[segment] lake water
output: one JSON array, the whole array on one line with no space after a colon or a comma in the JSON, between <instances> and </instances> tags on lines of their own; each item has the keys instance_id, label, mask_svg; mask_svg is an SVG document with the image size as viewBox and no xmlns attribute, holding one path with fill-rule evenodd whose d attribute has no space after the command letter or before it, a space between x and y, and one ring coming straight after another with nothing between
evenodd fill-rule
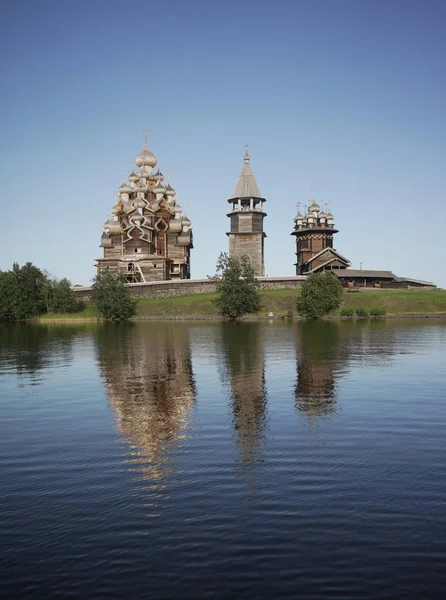
<instances>
[{"instance_id":1,"label":"lake water","mask_svg":"<svg viewBox=\"0 0 446 600\"><path fill-rule=\"evenodd\" d=\"M284 323L189 323L179 322L62 326L3 326L0 330L0 500L1 594L9 598L395 598L441 598L446 588L446 321L428 319L407 321Z\"/></svg>"}]
</instances>

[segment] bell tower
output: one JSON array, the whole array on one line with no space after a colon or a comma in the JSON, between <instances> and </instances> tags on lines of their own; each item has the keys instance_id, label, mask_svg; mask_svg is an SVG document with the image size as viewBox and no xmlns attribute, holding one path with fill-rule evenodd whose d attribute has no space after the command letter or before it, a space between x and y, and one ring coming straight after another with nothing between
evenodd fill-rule
<instances>
[{"instance_id":1,"label":"bell tower","mask_svg":"<svg viewBox=\"0 0 446 600\"><path fill-rule=\"evenodd\" d=\"M232 207L227 215L230 219L230 230L227 234L229 238L229 257L240 259L243 255L247 255L256 275L260 276L264 275L264 239L266 235L263 230L263 220L266 214L263 210L263 203L267 201L262 198L250 165L250 157L246 148L243 166L233 195L228 201Z\"/></svg>"}]
</instances>

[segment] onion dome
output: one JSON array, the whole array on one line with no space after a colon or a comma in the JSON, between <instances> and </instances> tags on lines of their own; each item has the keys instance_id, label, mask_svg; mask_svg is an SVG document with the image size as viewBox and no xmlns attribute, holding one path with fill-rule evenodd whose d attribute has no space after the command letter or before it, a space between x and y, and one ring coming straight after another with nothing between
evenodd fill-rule
<instances>
[{"instance_id":1,"label":"onion dome","mask_svg":"<svg viewBox=\"0 0 446 600\"><path fill-rule=\"evenodd\" d=\"M185 216L182 220L183 227L184 226L189 227L191 225L191 221L189 220L187 216Z\"/></svg>"},{"instance_id":2,"label":"onion dome","mask_svg":"<svg viewBox=\"0 0 446 600\"><path fill-rule=\"evenodd\" d=\"M308 211L312 213L315 212L319 213L320 211L321 210L319 205L313 200L310 206L309 207Z\"/></svg>"},{"instance_id":3,"label":"onion dome","mask_svg":"<svg viewBox=\"0 0 446 600\"><path fill-rule=\"evenodd\" d=\"M299 210L294 219L294 222L296 222L300 220L303 220L304 217L303 216Z\"/></svg>"},{"instance_id":4,"label":"onion dome","mask_svg":"<svg viewBox=\"0 0 446 600\"><path fill-rule=\"evenodd\" d=\"M159 169L154 173L154 174L152 178L157 181L163 181L164 177L162 173Z\"/></svg>"},{"instance_id":5,"label":"onion dome","mask_svg":"<svg viewBox=\"0 0 446 600\"><path fill-rule=\"evenodd\" d=\"M178 216L182 211L182 207L178 204L176 204L174 210L174 211Z\"/></svg>"},{"instance_id":6,"label":"onion dome","mask_svg":"<svg viewBox=\"0 0 446 600\"><path fill-rule=\"evenodd\" d=\"M153 191L157 194L164 194L166 190L164 186L161 183L161 181L158 181L156 186L154 186Z\"/></svg>"},{"instance_id":7,"label":"onion dome","mask_svg":"<svg viewBox=\"0 0 446 600\"><path fill-rule=\"evenodd\" d=\"M123 183L118 190L120 194L126 193L129 194L133 192L133 188L126 182L123 182Z\"/></svg>"},{"instance_id":8,"label":"onion dome","mask_svg":"<svg viewBox=\"0 0 446 600\"><path fill-rule=\"evenodd\" d=\"M142 151L137 155L136 159L136 163L138 167L147 166L152 168L157 165L157 160L155 156L148 148L146 142Z\"/></svg>"},{"instance_id":9,"label":"onion dome","mask_svg":"<svg viewBox=\"0 0 446 600\"><path fill-rule=\"evenodd\" d=\"M334 219L334 217L332 213L330 212L328 214L327 212L326 218L328 219L332 219L330 220Z\"/></svg>"},{"instance_id":10,"label":"onion dome","mask_svg":"<svg viewBox=\"0 0 446 600\"><path fill-rule=\"evenodd\" d=\"M175 191L170 185L169 183L166 187L166 195L169 196L174 196L176 192Z\"/></svg>"},{"instance_id":11,"label":"onion dome","mask_svg":"<svg viewBox=\"0 0 446 600\"><path fill-rule=\"evenodd\" d=\"M140 179L140 176L136 173L135 172L133 168L132 171L128 178L131 183L134 183Z\"/></svg>"}]
</instances>

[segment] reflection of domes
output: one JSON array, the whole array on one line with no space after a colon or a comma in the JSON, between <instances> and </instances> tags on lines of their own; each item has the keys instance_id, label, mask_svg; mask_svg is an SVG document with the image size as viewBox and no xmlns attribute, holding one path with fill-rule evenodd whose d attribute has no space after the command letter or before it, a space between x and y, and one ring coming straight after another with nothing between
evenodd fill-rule
<instances>
[{"instance_id":1,"label":"reflection of domes","mask_svg":"<svg viewBox=\"0 0 446 600\"><path fill-rule=\"evenodd\" d=\"M153 167L157 165L157 160L154 154L148 149L147 144L144 144L144 148L138 155L136 159L136 163L138 167L145 166Z\"/></svg>"}]
</instances>

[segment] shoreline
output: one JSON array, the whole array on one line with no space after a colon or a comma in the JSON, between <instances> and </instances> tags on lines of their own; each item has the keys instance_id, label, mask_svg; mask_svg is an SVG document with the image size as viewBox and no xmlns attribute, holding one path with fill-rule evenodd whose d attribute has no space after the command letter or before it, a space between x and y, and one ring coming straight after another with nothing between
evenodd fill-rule
<instances>
[{"instance_id":1,"label":"shoreline","mask_svg":"<svg viewBox=\"0 0 446 600\"><path fill-rule=\"evenodd\" d=\"M336 315L324 317L318 320L349 321L375 321L379 320L404 318L409 319L446 318L446 312L440 312L436 313L399 313L389 314L379 317L372 317L344 316ZM187 316L181 315L145 315L130 318L127 322L162 321L207 321L222 322L231 320L217 315L191 315ZM100 317L88 317L74 318L64 317L58 318L50 317L52 318L39 317L28 322L43 324L48 323L95 323L112 322ZM238 321L305 321L306 319L299 316L295 316L291 318L280 316L274 316L272 317L255 315L257 316L247 316L241 317Z\"/></svg>"}]
</instances>

